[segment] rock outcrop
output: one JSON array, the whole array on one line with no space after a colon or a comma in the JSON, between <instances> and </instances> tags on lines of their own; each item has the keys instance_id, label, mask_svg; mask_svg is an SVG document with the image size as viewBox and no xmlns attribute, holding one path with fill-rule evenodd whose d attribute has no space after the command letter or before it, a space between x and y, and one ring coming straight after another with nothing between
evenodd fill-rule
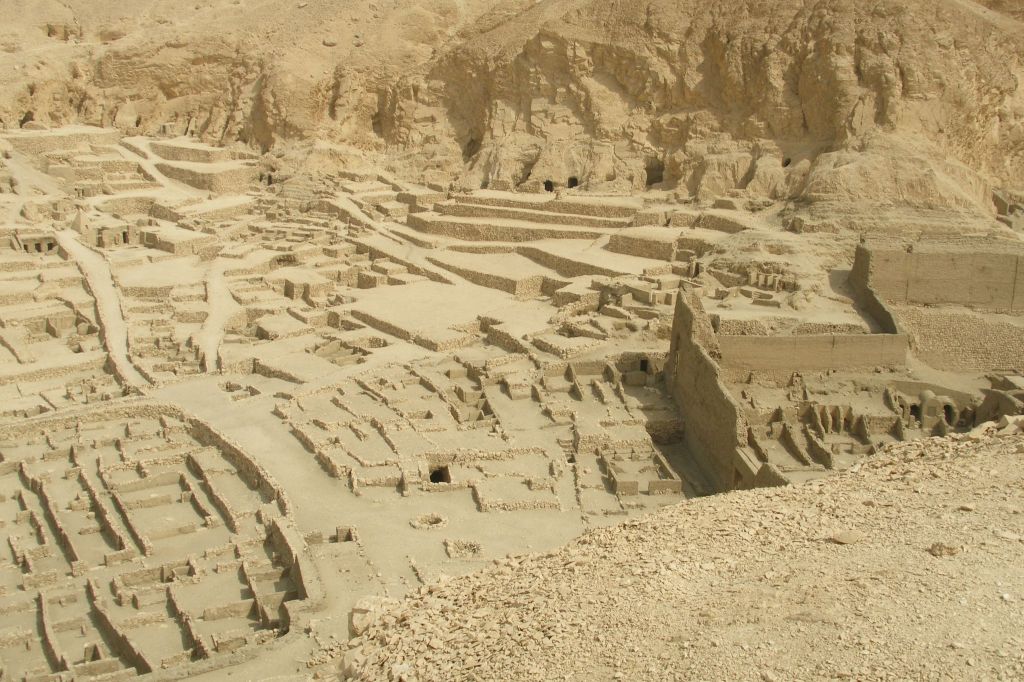
<instances>
[{"instance_id":1,"label":"rock outcrop","mask_svg":"<svg viewBox=\"0 0 1024 682\"><path fill-rule=\"evenodd\" d=\"M579 183L590 190L619 191L658 187L703 200L737 192L768 199L954 209L992 215L991 188L1019 188L1024 172L1024 68L1021 64L1024 28L1008 3L990 2L991 10L968 0L861 3L845 0L769 3L729 0L709 6L663 0L628 3L582 0L445 2L421 0L392 7L337 8L319 3L269 7L254 3L212 4L178 16L156 9L123 14L95 3L37 3L2 35L8 72L0 108L0 125L91 123L147 132L187 133L218 143L242 142L266 150L314 138L327 139L384 160L402 174L465 186L533 189Z\"/></svg>"}]
</instances>

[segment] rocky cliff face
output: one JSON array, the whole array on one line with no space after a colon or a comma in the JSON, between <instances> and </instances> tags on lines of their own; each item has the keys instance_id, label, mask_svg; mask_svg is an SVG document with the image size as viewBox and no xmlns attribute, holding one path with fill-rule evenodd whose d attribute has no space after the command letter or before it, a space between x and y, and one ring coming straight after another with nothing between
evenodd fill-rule
<instances>
[{"instance_id":1,"label":"rocky cliff face","mask_svg":"<svg viewBox=\"0 0 1024 682\"><path fill-rule=\"evenodd\" d=\"M0 124L87 122L152 132L159 128L222 142L240 141L266 149L316 137L345 144L410 176L463 185L534 189L578 183L598 192L657 188L703 199L731 193L809 203L832 202L976 212L991 211L990 187L1024 187L1024 27L1014 2L955 0L862 3L851 0L721 0L710 4L672 0L426 0L362 5L316 1L286 7L255 0L214 2L170 14L153 0L123 16L100 12L98 3L38 1L0 39L5 90L0 99ZM0 0L4 14L18 3Z\"/></svg>"},{"instance_id":2,"label":"rocky cliff face","mask_svg":"<svg viewBox=\"0 0 1024 682\"><path fill-rule=\"evenodd\" d=\"M856 199L924 206L968 207L987 200L985 181L1015 185L1024 169L1024 106L1020 39L1011 32L1013 20L956 4L819 2L719 2L712 7L681 2L595 2L560 2L557 12L545 2L514 20L536 29L527 36L502 34L502 27L482 31L439 58L426 74L401 81L389 90L379 113L385 138L396 146L440 145L454 167L465 163L465 185L565 184L571 176L596 189L638 189L653 184L705 198L742 188L752 195L815 201Z\"/></svg>"}]
</instances>

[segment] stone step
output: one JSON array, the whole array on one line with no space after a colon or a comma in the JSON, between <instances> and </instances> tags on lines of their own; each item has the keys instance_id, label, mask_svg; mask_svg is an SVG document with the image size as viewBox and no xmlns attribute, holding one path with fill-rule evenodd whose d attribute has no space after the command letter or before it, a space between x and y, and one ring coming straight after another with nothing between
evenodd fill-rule
<instances>
[{"instance_id":1,"label":"stone step","mask_svg":"<svg viewBox=\"0 0 1024 682\"><path fill-rule=\"evenodd\" d=\"M472 196L458 200L441 202L434 205L434 211L445 215L461 217L496 218L548 224L571 225L585 227L616 228L629 227L629 218L613 218L548 211L545 204L540 204L545 209L530 209L474 203Z\"/></svg>"},{"instance_id":2,"label":"stone step","mask_svg":"<svg viewBox=\"0 0 1024 682\"><path fill-rule=\"evenodd\" d=\"M538 194L522 194L484 190L468 194L464 194L453 197L456 201L481 205L495 206L578 215L631 219L643 206L642 200L623 197L609 197L583 196L568 198L554 198L550 195Z\"/></svg>"},{"instance_id":3,"label":"stone step","mask_svg":"<svg viewBox=\"0 0 1024 682\"><path fill-rule=\"evenodd\" d=\"M408 226L422 232L441 235L457 239L472 241L522 242L549 239L596 239L607 233L594 228L589 229L564 225L548 225L524 221L497 219L465 218L428 212L408 215Z\"/></svg>"}]
</instances>

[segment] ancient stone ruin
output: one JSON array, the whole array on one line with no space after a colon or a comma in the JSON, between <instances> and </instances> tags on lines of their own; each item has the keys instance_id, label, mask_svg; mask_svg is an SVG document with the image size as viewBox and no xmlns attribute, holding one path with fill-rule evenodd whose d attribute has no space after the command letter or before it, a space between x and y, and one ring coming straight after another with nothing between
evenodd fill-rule
<instances>
[{"instance_id":1,"label":"ancient stone ruin","mask_svg":"<svg viewBox=\"0 0 1024 682\"><path fill-rule=\"evenodd\" d=\"M793 53L793 36L767 19L736 19L737 48L705 13L673 3L469 2L333 8L304 2L244 15L255 3L217 0L186 19L83 7L44 7L0 30L0 83L13 94L0 96L0 533L0 680L37 680L340 675L346 640L385 620L392 601L513 556L554 550L592 530L635 521L667 506L732 491L806 484L852 471L904 442L956 436L1024 414L1024 103L1019 16L968 1L969 8L867 14L851 2L817 14L790 1L778 10L808 32L826 32L824 12L864 37L896 24L910 43L919 17L929 35L922 62L890 64L897 48L862 44L849 74L838 58ZM931 64L962 87L953 104L931 79ZM941 46L957 43L956 22L969 26L956 59ZM748 55L773 52L786 64L770 69Z\"/></svg>"}]
</instances>

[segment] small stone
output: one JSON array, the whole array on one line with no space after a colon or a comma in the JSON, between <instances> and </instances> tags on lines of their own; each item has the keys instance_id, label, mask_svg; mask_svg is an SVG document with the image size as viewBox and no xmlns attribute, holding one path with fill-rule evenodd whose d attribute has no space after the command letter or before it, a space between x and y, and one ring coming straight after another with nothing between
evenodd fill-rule
<instances>
[{"instance_id":1,"label":"small stone","mask_svg":"<svg viewBox=\"0 0 1024 682\"><path fill-rule=\"evenodd\" d=\"M972 504L964 504L959 506L959 510L961 511L970 512L975 510L977 508Z\"/></svg>"},{"instance_id":2,"label":"small stone","mask_svg":"<svg viewBox=\"0 0 1024 682\"><path fill-rule=\"evenodd\" d=\"M842 531L834 535L831 540L834 544L847 545L858 543L864 541L867 536L860 531L851 529Z\"/></svg>"},{"instance_id":3,"label":"small stone","mask_svg":"<svg viewBox=\"0 0 1024 682\"><path fill-rule=\"evenodd\" d=\"M328 38L324 38L322 42L323 45L327 47L334 47L338 44L336 40Z\"/></svg>"},{"instance_id":4,"label":"small stone","mask_svg":"<svg viewBox=\"0 0 1024 682\"><path fill-rule=\"evenodd\" d=\"M960 549L956 547L950 546L940 542L935 542L927 550L931 555L936 557L953 556L959 553Z\"/></svg>"}]
</instances>

